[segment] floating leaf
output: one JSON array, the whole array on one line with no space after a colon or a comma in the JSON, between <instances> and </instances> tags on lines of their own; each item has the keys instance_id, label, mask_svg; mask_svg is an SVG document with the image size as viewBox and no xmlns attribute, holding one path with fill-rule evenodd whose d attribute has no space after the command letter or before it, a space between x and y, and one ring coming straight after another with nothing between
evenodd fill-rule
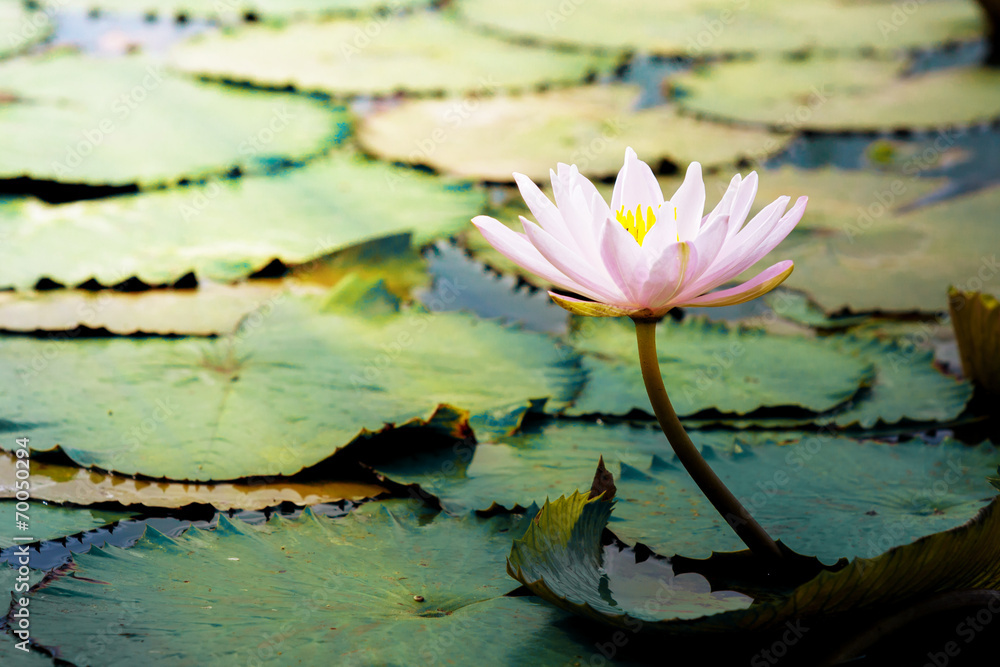
<instances>
[{"instance_id":1,"label":"floating leaf","mask_svg":"<svg viewBox=\"0 0 1000 667\"><path fill-rule=\"evenodd\" d=\"M502 597L515 586L498 565L513 536L523 533L528 517L456 518L432 515L399 501L369 504L336 521L307 513L297 521L274 519L260 528L222 518L215 531L193 530L175 539L150 530L137 545L126 551L111 547L76 556L77 571L32 594L32 637L75 664L128 665L169 655L181 662L240 663L280 656L281 664L320 664L334 656L338 665L470 663L487 656L505 664L549 665L589 651L585 637L549 624L563 616L530 599ZM219 618L226 619L226 641L219 642ZM105 641L95 646L92 638L99 632ZM108 618L120 618L109 631ZM74 613L72 625L65 622L67 613Z\"/></svg>"},{"instance_id":2,"label":"floating leaf","mask_svg":"<svg viewBox=\"0 0 1000 667\"><path fill-rule=\"evenodd\" d=\"M229 172L232 168L255 169L276 159L298 160L321 152L341 139L347 116L313 99L287 94L262 95L233 88L226 89L177 77L153 61L134 58L96 59L70 54L57 54L0 62L0 131L6 139L0 158L0 178L30 177L36 179L99 185L159 184Z\"/></svg>"},{"instance_id":3,"label":"floating leaf","mask_svg":"<svg viewBox=\"0 0 1000 667\"><path fill-rule=\"evenodd\" d=\"M477 414L531 399L551 399L553 409L562 408L581 383L575 355L547 336L520 331L455 313L430 314L413 310L367 318L346 304L328 303L329 312L320 312L314 300L287 296L248 316L233 334L216 340L95 338L71 340L8 337L0 340L0 376L10 390L0 400L2 414L43 450L58 447L81 466L175 480L225 480L258 475L291 475L328 457L360 435L389 423L423 425L440 404L453 404ZM442 408L429 426L451 436L465 436L462 413Z\"/></svg>"},{"instance_id":4,"label":"floating leaf","mask_svg":"<svg viewBox=\"0 0 1000 667\"><path fill-rule=\"evenodd\" d=\"M171 284L192 271L199 278L228 282L252 274L276 258L288 264L299 264L360 243L410 231L417 244L464 227L483 205L485 194L465 184L449 184L425 175L345 156L335 156L277 176L216 181L203 186L52 206L29 199L0 204L0 235L9 258L0 268L0 285L27 289L44 276L62 284L78 285L92 278L102 285L113 285L134 276L150 285Z\"/></svg>"},{"instance_id":5,"label":"floating leaf","mask_svg":"<svg viewBox=\"0 0 1000 667\"><path fill-rule=\"evenodd\" d=\"M58 464L31 462L31 495L33 499L49 502L88 505L99 503L112 503L150 507L178 508L193 504L206 504L223 511L234 509L256 510L288 503L298 506L337 502L343 500L358 501L388 493L385 488L375 484L346 481L297 481L282 479L275 481L252 481L245 483L188 484L139 480L121 475L97 472ZM15 466L12 454L2 453L0 457L0 498L13 498L15 494Z\"/></svg>"},{"instance_id":6,"label":"floating leaf","mask_svg":"<svg viewBox=\"0 0 1000 667\"><path fill-rule=\"evenodd\" d=\"M978 38L983 25L973 2L939 2L910 6L885 1L863 2L824 0L800 3L789 0L676 0L667 4L654 0L600 0L541 4L532 0L509 0L501 4L485 0L460 0L457 5L466 21L503 34L558 44L696 57L746 52L778 53L813 49L855 52L869 50L886 53L949 41Z\"/></svg>"},{"instance_id":7,"label":"floating leaf","mask_svg":"<svg viewBox=\"0 0 1000 667\"><path fill-rule=\"evenodd\" d=\"M949 292L950 315L960 350L962 366L965 376L994 396L1000 395L1000 303L994 297L976 292L963 292L952 288Z\"/></svg>"},{"instance_id":8,"label":"floating leaf","mask_svg":"<svg viewBox=\"0 0 1000 667\"><path fill-rule=\"evenodd\" d=\"M790 620L891 608L943 592L1000 587L1000 503L996 499L966 524L893 549L872 559L857 559L836 572L824 572L793 590L792 594L731 611L704 615L700 621L680 616L669 595L664 601L651 581L645 599L632 595L615 596L610 585L614 578L604 573L599 555L601 534L609 512L598 499L583 503L583 497L576 495L550 503L541 511L523 540L516 541L508 561L508 571L536 594L554 605L617 627L635 629L635 618L644 620L644 629L679 633L687 631L754 630L781 627ZM566 543L565 535L572 535L572 542ZM653 601L640 607L638 603Z\"/></svg>"},{"instance_id":9,"label":"floating leaf","mask_svg":"<svg viewBox=\"0 0 1000 667\"><path fill-rule=\"evenodd\" d=\"M992 493L983 478L994 469L1000 456L991 444L970 448L950 440L935 446L918 440L896 446L825 434L716 431L691 431L691 437L726 484L768 531L798 552L817 556L830 564L841 557L877 555L888 548L969 520ZM378 469L394 481L419 484L424 491L435 495L449 511L484 510L495 504L508 509L540 503L590 479L598 457L602 456L616 482L618 503L609 529L628 542L640 541L661 555L700 555L741 548L741 542L710 505L677 460L660 430L558 421L524 434L477 446L473 453L461 450L379 464Z\"/></svg>"},{"instance_id":10,"label":"floating leaf","mask_svg":"<svg viewBox=\"0 0 1000 667\"><path fill-rule=\"evenodd\" d=\"M733 329L701 320L686 320L680 324L665 320L657 328L658 358L673 403L679 415L693 415L710 409L727 414L743 415L765 407L794 407L816 412L827 411L849 400L864 386L871 382L873 375L872 363L817 339L769 335L760 330ZM636 411L652 414L637 362L634 325L624 318L581 318L570 340L581 354L583 366L588 375L588 382L566 413L572 415L599 414L623 416Z\"/></svg>"},{"instance_id":11,"label":"floating leaf","mask_svg":"<svg viewBox=\"0 0 1000 667\"><path fill-rule=\"evenodd\" d=\"M548 91L534 94L477 99L413 100L362 119L358 129L358 140L370 152L382 158L412 164L426 165L442 172L463 177L498 182L513 182L512 172L524 173L537 182L548 181L550 171L560 162L577 164L581 172L590 177L611 177L620 170L626 147L631 145L646 162L666 161L683 166L696 159L708 167L734 163L742 158L757 160L783 149L790 136L749 128L728 127L681 116L673 105L634 110L640 89L629 85L619 84Z\"/></svg>"},{"instance_id":12,"label":"floating leaf","mask_svg":"<svg viewBox=\"0 0 1000 667\"><path fill-rule=\"evenodd\" d=\"M673 76L668 80L679 105L689 112L712 118L756 123L779 129L837 130L926 129L975 124L1000 118L1000 71L980 67L948 68L903 77L898 63L892 61L809 58L805 60L771 60L733 61ZM921 13L932 6L921 7Z\"/></svg>"},{"instance_id":13,"label":"floating leaf","mask_svg":"<svg viewBox=\"0 0 1000 667\"><path fill-rule=\"evenodd\" d=\"M0 655L4 658L5 664L12 664L18 667L51 667L52 659L31 650L29 640L9 633L19 629L19 618L7 619L0 619ZM12 598L18 600L27 596L27 588L36 584L43 577L42 573L36 570L30 570L26 576L20 574L16 566L12 567L5 564L0 564L0 609L5 615L12 604ZM25 615L28 627L22 630L26 637L30 637L30 607Z\"/></svg>"},{"instance_id":14,"label":"floating leaf","mask_svg":"<svg viewBox=\"0 0 1000 667\"><path fill-rule=\"evenodd\" d=\"M172 53L172 66L199 76L277 88L291 86L300 91L318 91L337 96L366 95L387 95L402 92L418 93L461 92L490 95L502 89L530 88L541 84L578 82L613 65L608 57L553 51L516 45L463 28L439 13L416 13L403 16L384 15L375 19L292 24L279 28L265 26L207 35L178 45Z\"/></svg>"},{"instance_id":15,"label":"floating leaf","mask_svg":"<svg viewBox=\"0 0 1000 667\"><path fill-rule=\"evenodd\" d=\"M17 521L24 521L23 516L18 516L17 500L0 500L0 524L6 527L0 535L0 549L27 543L19 540L15 541L14 537L31 537L31 543L57 539L126 519L134 515L130 513L92 510L69 507L63 507L36 502L29 503L28 511L19 513L28 517L24 524L28 527L23 530ZM14 494L9 492L8 498Z\"/></svg>"}]
</instances>

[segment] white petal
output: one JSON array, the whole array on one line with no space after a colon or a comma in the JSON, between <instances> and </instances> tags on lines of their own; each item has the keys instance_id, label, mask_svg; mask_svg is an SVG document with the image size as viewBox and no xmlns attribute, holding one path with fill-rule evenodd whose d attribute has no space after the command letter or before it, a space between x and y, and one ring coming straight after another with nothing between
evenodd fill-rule
<instances>
[{"instance_id":1,"label":"white petal","mask_svg":"<svg viewBox=\"0 0 1000 667\"><path fill-rule=\"evenodd\" d=\"M541 254L551 264L575 282L590 291L584 295L596 300L617 305L626 301L623 294L601 266L590 265L582 256L564 245L537 225L521 216L522 223L529 241Z\"/></svg>"},{"instance_id":2,"label":"white petal","mask_svg":"<svg viewBox=\"0 0 1000 667\"><path fill-rule=\"evenodd\" d=\"M641 248L633 236L616 221L607 220L604 225L600 247L604 268L618 287L633 305L637 305L640 289L648 276L648 267Z\"/></svg>"},{"instance_id":3,"label":"white petal","mask_svg":"<svg viewBox=\"0 0 1000 667\"><path fill-rule=\"evenodd\" d=\"M667 247L661 255L655 259L650 268L649 275L639 292L639 305L652 309L656 309L671 298L677 291L685 274L690 268L689 247L685 244L675 244Z\"/></svg>"},{"instance_id":4,"label":"white petal","mask_svg":"<svg viewBox=\"0 0 1000 667\"><path fill-rule=\"evenodd\" d=\"M595 214L591 207L596 203L581 186L580 180L586 181L573 166L559 164L559 172L550 172L556 204L570 233L574 238L576 244L588 261L596 264L601 262L599 246L600 227L594 226ZM606 209L605 205L598 208L598 213ZM597 199L603 205L603 201L598 194ZM596 193L596 189L591 185L592 190Z\"/></svg>"},{"instance_id":5,"label":"white petal","mask_svg":"<svg viewBox=\"0 0 1000 667\"><path fill-rule=\"evenodd\" d=\"M740 183L739 188L734 198L730 215L730 225L728 233L728 238L732 238L741 228L751 208L758 189L758 179L756 171L752 172Z\"/></svg>"},{"instance_id":6,"label":"white petal","mask_svg":"<svg viewBox=\"0 0 1000 667\"><path fill-rule=\"evenodd\" d=\"M704 210L706 195L701 166L698 162L692 162L687 169L684 181L670 200L670 205L677 208L677 227L680 240L685 241L691 240L696 236L701 223Z\"/></svg>"},{"instance_id":7,"label":"white petal","mask_svg":"<svg viewBox=\"0 0 1000 667\"><path fill-rule=\"evenodd\" d=\"M669 273L663 282L659 291L651 294L648 301L650 309L662 309L676 302L679 296L690 282L690 275L697 269L699 262L697 251L690 242L682 242L674 246L679 263L676 269L677 275L676 279L673 272Z\"/></svg>"},{"instance_id":8,"label":"white petal","mask_svg":"<svg viewBox=\"0 0 1000 667\"><path fill-rule=\"evenodd\" d=\"M574 249L578 248L577 241L573 238L573 234L559 210L529 177L514 172L515 181L526 204L538 223L544 229L558 239L564 244Z\"/></svg>"},{"instance_id":9,"label":"white petal","mask_svg":"<svg viewBox=\"0 0 1000 667\"><path fill-rule=\"evenodd\" d=\"M634 211L639 206L644 212L647 207L652 207L655 211L664 200L661 189L652 171L648 165L640 160L632 149L628 148L626 152L625 162L617 177L612 197L611 210L615 214L623 208Z\"/></svg>"},{"instance_id":10,"label":"white petal","mask_svg":"<svg viewBox=\"0 0 1000 667\"><path fill-rule=\"evenodd\" d=\"M515 232L493 218L486 216L478 216L472 220L490 245L513 262L559 287L592 298L599 298L593 293L569 278L545 259L523 234Z\"/></svg>"},{"instance_id":11,"label":"white petal","mask_svg":"<svg viewBox=\"0 0 1000 667\"><path fill-rule=\"evenodd\" d=\"M725 193L716 206L710 213L706 215L702 223L703 228L713 220L718 217L724 216L731 219L730 215L734 201L742 180L740 174L736 174L732 179ZM727 228L730 223L727 221ZM742 224L742 219L739 224Z\"/></svg>"}]
</instances>

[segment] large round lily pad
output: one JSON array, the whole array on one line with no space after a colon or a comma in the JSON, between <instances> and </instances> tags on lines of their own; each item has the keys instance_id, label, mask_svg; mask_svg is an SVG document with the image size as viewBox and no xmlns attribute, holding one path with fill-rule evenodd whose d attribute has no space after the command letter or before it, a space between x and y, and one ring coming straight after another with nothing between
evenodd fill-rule
<instances>
[{"instance_id":1,"label":"large round lily pad","mask_svg":"<svg viewBox=\"0 0 1000 667\"><path fill-rule=\"evenodd\" d=\"M77 576L66 576L31 594L32 635L41 645L56 649L73 664L130 665L149 659L159 664L244 664L276 658L282 664L324 664L334 656L337 665L470 664L488 657L503 664L548 665L589 653L586 637L551 624L565 615L529 598L503 596L517 586L502 569L503 558L512 538L524 533L527 517L453 518L414 510L404 502L371 503L343 518L331 520L308 513L294 521L275 519L260 528L222 518L215 531L193 530L176 539L151 531L128 551L110 547L76 557ZM225 641L220 641L220 618L225 620ZM75 621L67 626L64 619L72 612ZM109 630L108 618L121 619ZM104 642L91 641L98 631Z\"/></svg>"},{"instance_id":2,"label":"large round lily pad","mask_svg":"<svg viewBox=\"0 0 1000 667\"><path fill-rule=\"evenodd\" d=\"M814 412L828 411L851 399L873 379L873 368L870 362L818 340L803 337L768 335L760 330L729 329L724 325L689 319L681 323L661 322L657 328L657 344L660 367L677 413L686 416L709 410L742 416L764 407L800 408ZM651 409L638 366L634 323L624 318L581 318L570 340L581 355L588 377L588 382L566 413L573 415L600 414L623 416L638 410L651 416Z\"/></svg>"},{"instance_id":3,"label":"large round lily pad","mask_svg":"<svg viewBox=\"0 0 1000 667\"><path fill-rule=\"evenodd\" d=\"M331 304L322 312L313 300L285 296L250 314L232 334L215 340L135 338L43 339L16 337L0 338L0 376L10 389L0 397L0 414L43 451L58 447L81 466L176 480L221 480L260 475L289 475L325 459L366 430L380 430L385 424L424 423L441 404L452 404L478 415L535 399L550 399L554 410L564 406L582 380L574 354L549 336L521 331L456 313L395 312L392 305L361 301L363 309ZM429 426L463 437L453 411L445 410Z\"/></svg>"},{"instance_id":4,"label":"large round lily pad","mask_svg":"<svg viewBox=\"0 0 1000 667\"><path fill-rule=\"evenodd\" d=\"M0 287L31 288L43 276L62 284L77 285L93 278L102 285L113 285L134 276L152 285L172 283L189 272L216 281L230 281L250 275L277 258L288 264L297 264L361 243L409 231L417 244L462 228L483 207L485 193L466 184L450 184L412 171L342 155L337 155L276 176L212 181L206 185L54 206L28 199L0 204L0 230L9 260L0 266Z\"/></svg>"},{"instance_id":5,"label":"large round lily pad","mask_svg":"<svg viewBox=\"0 0 1000 667\"><path fill-rule=\"evenodd\" d=\"M609 177L620 171L626 147L632 146L644 161L654 164L662 159L683 167L695 159L707 167L733 163L742 159L759 160L783 148L790 136L751 128L740 128L700 121L679 115L676 106L660 106L634 111L639 94L637 86L615 84L482 99L413 100L361 120L357 138L366 150L384 159L429 166L444 173L498 182L512 182L512 172L524 173L537 182L545 181L558 162L573 163L588 177Z\"/></svg>"},{"instance_id":6,"label":"large round lily pad","mask_svg":"<svg viewBox=\"0 0 1000 667\"><path fill-rule=\"evenodd\" d=\"M734 53L770 53L809 50L856 52L864 50L891 52L958 39L970 39L980 36L982 22L974 2L891 3L887 0L856 2L849 0L815 0L805 3L788 0L677 0L667 3L656 0L580 0L540 3L535 0L511 0L499 3L488 0L459 0L457 6L467 21L505 34L527 36L545 42L698 57Z\"/></svg>"},{"instance_id":7,"label":"large round lily pad","mask_svg":"<svg viewBox=\"0 0 1000 667\"><path fill-rule=\"evenodd\" d=\"M0 158L0 178L31 177L36 179L99 185L157 184L227 172L234 168L255 169L275 159L298 160L319 153L340 139L346 118L342 110L336 113L318 100L286 94L268 96L196 82L169 72L159 63L138 58L98 59L64 53L0 62L0 132L6 138Z\"/></svg>"},{"instance_id":8,"label":"large round lily pad","mask_svg":"<svg viewBox=\"0 0 1000 667\"><path fill-rule=\"evenodd\" d=\"M1000 70L980 67L945 68L903 77L900 65L895 61L809 58L803 61L762 59L724 63L679 74L667 79L679 105L687 112L714 118L756 123L780 129L871 130L900 128L927 129L980 123L1000 118ZM921 7L921 12L933 6L928 4ZM933 3L939 6L960 3Z\"/></svg>"},{"instance_id":9,"label":"large round lily pad","mask_svg":"<svg viewBox=\"0 0 1000 667\"><path fill-rule=\"evenodd\" d=\"M387 95L402 91L414 93L461 92L489 95L504 89L522 89L549 83L574 83L613 65L610 59L600 56L555 51L516 45L468 30L440 13L415 13L402 16L387 15L378 18L290 24L280 28L262 26L208 35L180 44L172 53L172 63L175 68L204 77L239 81L267 87L292 86L303 91L317 91L337 96L364 95Z\"/></svg>"},{"instance_id":10,"label":"large round lily pad","mask_svg":"<svg viewBox=\"0 0 1000 667\"><path fill-rule=\"evenodd\" d=\"M834 562L841 557L872 557L891 547L969 520L993 492L985 477L993 472L1000 454L989 444L971 448L951 440L934 446L919 440L891 445L823 434L762 432L692 431L691 436L717 473L762 525L796 551ZM659 429L557 422L493 444L480 444L473 451L445 452L378 465L379 470L395 481L418 484L452 511L490 508L494 503L509 509L554 498L589 481L601 455L617 481L619 504L608 527L626 542L640 541L662 555L708 556L711 551L738 550L743 545L705 498L677 460Z\"/></svg>"}]
</instances>

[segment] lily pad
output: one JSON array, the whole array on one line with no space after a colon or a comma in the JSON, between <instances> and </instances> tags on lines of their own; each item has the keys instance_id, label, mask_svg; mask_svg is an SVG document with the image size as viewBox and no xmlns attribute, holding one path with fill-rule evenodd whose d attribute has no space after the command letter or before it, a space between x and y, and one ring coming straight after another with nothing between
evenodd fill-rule
<instances>
[{"instance_id":1,"label":"lily pad","mask_svg":"<svg viewBox=\"0 0 1000 667\"><path fill-rule=\"evenodd\" d=\"M52 34L53 26L48 13L41 11L33 11L27 8L26 3L15 0L6 0L0 3L0 59L23 51L32 45L44 40ZM0 105L4 102L0 95Z\"/></svg>"},{"instance_id":2,"label":"lily pad","mask_svg":"<svg viewBox=\"0 0 1000 667\"><path fill-rule=\"evenodd\" d=\"M465 437L462 412L444 408L427 424L440 405L451 403L477 414L531 399L550 399L553 411L563 407L582 381L574 355L549 336L529 333L455 313L430 314L413 309L397 313L390 302L379 315L371 302L363 313L351 303L331 302L323 313L315 300L287 297L250 314L232 334L215 340L90 338L77 340L7 337L0 346L0 375L12 390L0 398L0 411L43 451L58 447L80 466L175 480L226 480L259 475L289 475L323 460L350 442L388 424L427 426L449 436Z\"/></svg>"},{"instance_id":3,"label":"lily pad","mask_svg":"<svg viewBox=\"0 0 1000 667\"><path fill-rule=\"evenodd\" d=\"M287 503L299 506L337 502L343 500L358 501L388 493L385 488L376 484L350 481L298 481L283 479L275 481L254 481L243 483L188 484L139 480L127 476L98 472L52 463L33 462L31 468L31 498L41 501L85 505L111 503L149 507L178 508L193 504L205 504L222 511L235 509L256 510ZM13 498L15 494L15 471L13 455L0 452L0 498Z\"/></svg>"},{"instance_id":4,"label":"lily pad","mask_svg":"<svg viewBox=\"0 0 1000 667\"><path fill-rule=\"evenodd\" d=\"M799 408L814 412L826 412L848 401L873 379L872 362L836 348L821 340L802 337L769 335L760 330L746 330L689 318L681 323L663 321L657 328L657 343L660 366L677 413L685 417L709 410L734 415L745 415L761 408ZM574 348L582 354L582 363L589 381L566 412L571 415L601 414L623 416L637 410L651 416L651 410L638 366L634 325L624 318L580 318L571 338Z\"/></svg>"},{"instance_id":5,"label":"lily pad","mask_svg":"<svg viewBox=\"0 0 1000 667\"><path fill-rule=\"evenodd\" d=\"M541 4L532 0L511 0L500 4L486 0L460 0L456 3L463 17L470 23L512 36L529 37L542 42L618 50L637 50L665 55L685 55L697 57L737 53L772 53L810 50L853 52L868 51L887 53L954 40L973 39L980 35L983 27L974 2L934 2L910 6L884 1L816 0L808 3L780 0L677 0L668 4L652 0L630 0L626 3L609 0Z\"/></svg>"},{"instance_id":6,"label":"lily pad","mask_svg":"<svg viewBox=\"0 0 1000 667\"><path fill-rule=\"evenodd\" d=\"M1000 207L1000 187L950 199L901 214L890 213L882 202L890 202L894 197L892 188L874 191L867 205L858 206L853 213L838 219L819 219L805 224L810 215L808 208L802 224L782 245L744 275L750 275L779 259L794 258L796 265L787 285L806 291L828 311L942 312L947 309L947 291L949 284L964 290L1000 295L1000 266L991 248L1000 247L1000 228L995 223L995 213ZM897 192L907 190L907 179L900 178L894 187Z\"/></svg>"},{"instance_id":7,"label":"lily pad","mask_svg":"<svg viewBox=\"0 0 1000 667\"><path fill-rule=\"evenodd\" d=\"M723 119L754 123L779 129L845 130L924 129L971 125L1000 118L1000 70L978 67L950 68L904 76L897 62L889 61L809 58L805 60L759 60L729 62L672 76L667 81L680 106L687 112L718 120ZM920 13L934 6L973 5L969 3L935 3L922 6Z\"/></svg>"},{"instance_id":8,"label":"lily pad","mask_svg":"<svg viewBox=\"0 0 1000 667\"><path fill-rule=\"evenodd\" d=\"M156 62L139 58L99 59L60 53L0 62L0 132L7 138L0 158L0 178L30 177L34 179L97 185L163 184L194 178L262 168L274 160L299 160L322 152L339 141L346 125L346 114L311 98L286 94L266 96L232 88L227 89L174 76Z\"/></svg>"},{"instance_id":9,"label":"lily pad","mask_svg":"<svg viewBox=\"0 0 1000 667\"><path fill-rule=\"evenodd\" d=\"M402 16L387 15L366 19L291 24L280 28L262 26L208 35L183 43L174 49L170 58L175 68L204 77L276 88L290 86L302 91L313 91L339 96L450 92L489 95L501 90L529 88L542 84L578 82L614 65L609 57L554 51L516 45L465 29L440 13L415 13Z\"/></svg>"},{"instance_id":10,"label":"lily pad","mask_svg":"<svg viewBox=\"0 0 1000 667\"><path fill-rule=\"evenodd\" d=\"M18 667L51 667L52 659L32 650L28 640L8 633L18 629L19 619L12 619L13 627L8 628L12 623L5 618L0 621L0 655L4 658L5 664L12 664ZM19 599L27 596L27 588L21 586L32 586L42 579L42 573L36 570L29 570L27 576L19 574L17 568L3 563L0 567L0 610L5 616L12 605L12 598ZM26 631L26 636L30 636L30 608L27 619L29 627Z\"/></svg>"},{"instance_id":11,"label":"lily pad","mask_svg":"<svg viewBox=\"0 0 1000 667\"><path fill-rule=\"evenodd\" d=\"M404 170L340 154L276 176L214 181L206 185L54 206L29 199L0 204L0 233L10 260L0 265L0 286L29 289L43 276L62 284L77 285L92 279L103 285L115 285L133 276L150 285L171 284L192 271L200 279L229 282L257 272L276 258L287 264L298 264L362 243L409 231L416 244L464 227L483 205L485 194L467 184L447 183L425 175L412 175L394 180Z\"/></svg>"},{"instance_id":12,"label":"lily pad","mask_svg":"<svg viewBox=\"0 0 1000 667\"><path fill-rule=\"evenodd\" d=\"M993 472L1000 456L991 444L972 448L950 440L936 446L919 441L891 445L823 434L762 432L694 431L689 433L718 474L761 524L796 551L817 556L830 564L845 556L872 557L889 548L962 523L972 517L993 492L984 477ZM444 507L455 512L499 506L510 510L553 498L590 477L601 455L615 478L619 502L609 528L623 540L643 543L662 555L707 556L710 552L740 549L742 544L703 496L676 458L659 429L558 422L491 444L479 444L470 458L468 451L446 452L378 465L378 469L394 481L417 484L440 499Z\"/></svg>"},{"instance_id":13,"label":"lily pad","mask_svg":"<svg viewBox=\"0 0 1000 667\"><path fill-rule=\"evenodd\" d=\"M364 14L386 9L396 12L425 5L427 0L227 0L220 2L192 3L188 0L142 0L138 2L131 0L61 0L62 7L122 14L141 14L164 17L197 17L230 21L247 17L283 20L308 17Z\"/></svg>"},{"instance_id":14,"label":"lily pad","mask_svg":"<svg viewBox=\"0 0 1000 667\"><path fill-rule=\"evenodd\" d=\"M575 163L583 174L596 178L613 176L620 170L626 147L631 146L648 163L664 160L682 167L697 159L706 167L735 163L741 159L759 160L784 148L791 135L710 123L679 115L676 106L659 106L635 111L640 92L636 86L616 84L555 90L517 96L500 96L488 99L414 100L364 118L357 129L360 145L378 157L411 164L425 165L444 173L494 182L513 182L512 172L524 173L537 182L548 181L549 173L559 162Z\"/></svg>"},{"instance_id":15,"label":"lily pad","mask_svg":"<svg viewBox=\"0 0 1000 667\"><path fill-rule=\"evenodd\" d=\"M26 522L27 528L22 530L15 520L24 520L17 513L17 500L0 500L0 525L7 527L0 535L0 548L6 548L17 545L56 539L104 526L135 515L131 513L93 510L73 507L64 507L36 502L31 502L27 512L20 512L29 518ZM15 540L14 537L31 537L30 541Z\"/></svg>"},{"instance_id":16,"label":"lily pad","mask_svg":"<svg viewBox=\"0 0 1000 667\"><path fill-rule=\"evenodd\" d=\"M564 615L526 597L502 597L515 586L498 565L513 536L523 533L528 517L452 518L416 510L401 501L369 504L341 519L331 520L308 513L294 521L275 519L260 528L222 518L215 531L194 530L174 539L150 529L137 545L126 551L111 547L76 556L77 571L32 594L32 637L75 664L129 665L138 660L226 663L263 660L279 656L282 664L320 664L334 656L343 665L468 663L487 655L505 664L547 665L589 652L585 638L550 624ZM219 619L226 618L226 641L219 642ZM122 616L121 624L108 631L107 618ZM95 647L93 637L99 632L105 641ZM74 623L67 627L65 617L74 612Z\"/></svg>"},{"instance_id":17,"label":"lily pad","mask_svg":"<svg viewBox=\"0 0 1000 667\"><path fill-rule=\"evenodd\" d=\"M698 620L680 618L668 602L636 607L637 597L622 596L621 602L609 592L609 578L600 571L599 544L608 512L600 498L588 501L577 494L546 505L522 541L516 541L508 559L508 572L534 592L554 605L617 627L635 628L635 620L646 618L645 629L678 633L688 631L751 630L782 627L789 620L877 610L951 591L1000 587L1000 501L995 499L966 524L893 549L872 559L857 559L836 572L824 572L796 588L790 595L760 602L741 610L709 614ZM574 540L566 545L566 534L572 534ZM595 584L601 586L601 594L591 589ZM648 600L657 588L650 586Z\"/></svg>"}]
</instances>

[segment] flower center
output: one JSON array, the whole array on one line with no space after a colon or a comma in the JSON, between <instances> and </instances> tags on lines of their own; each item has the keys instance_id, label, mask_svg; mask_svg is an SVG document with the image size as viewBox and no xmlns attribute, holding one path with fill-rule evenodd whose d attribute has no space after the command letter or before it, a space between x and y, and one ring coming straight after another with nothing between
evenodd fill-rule
<instances>
[{"instance_id":1,"label":"flower center","mask_svg":"<svg viewBox=\"0 0 1000 667\"><path fill-rule=\"evenodd\" d=\"M656 223L657 219L653 209L650 205L646 207L645 217L640 204L634 211L630 210L627 211L624 206L616 213L616 219L636 240L641 245L646 234ZM668 207L673 209L674 220L676 223L677 217L677 207Z\"/></svg>"}]
</instances>

